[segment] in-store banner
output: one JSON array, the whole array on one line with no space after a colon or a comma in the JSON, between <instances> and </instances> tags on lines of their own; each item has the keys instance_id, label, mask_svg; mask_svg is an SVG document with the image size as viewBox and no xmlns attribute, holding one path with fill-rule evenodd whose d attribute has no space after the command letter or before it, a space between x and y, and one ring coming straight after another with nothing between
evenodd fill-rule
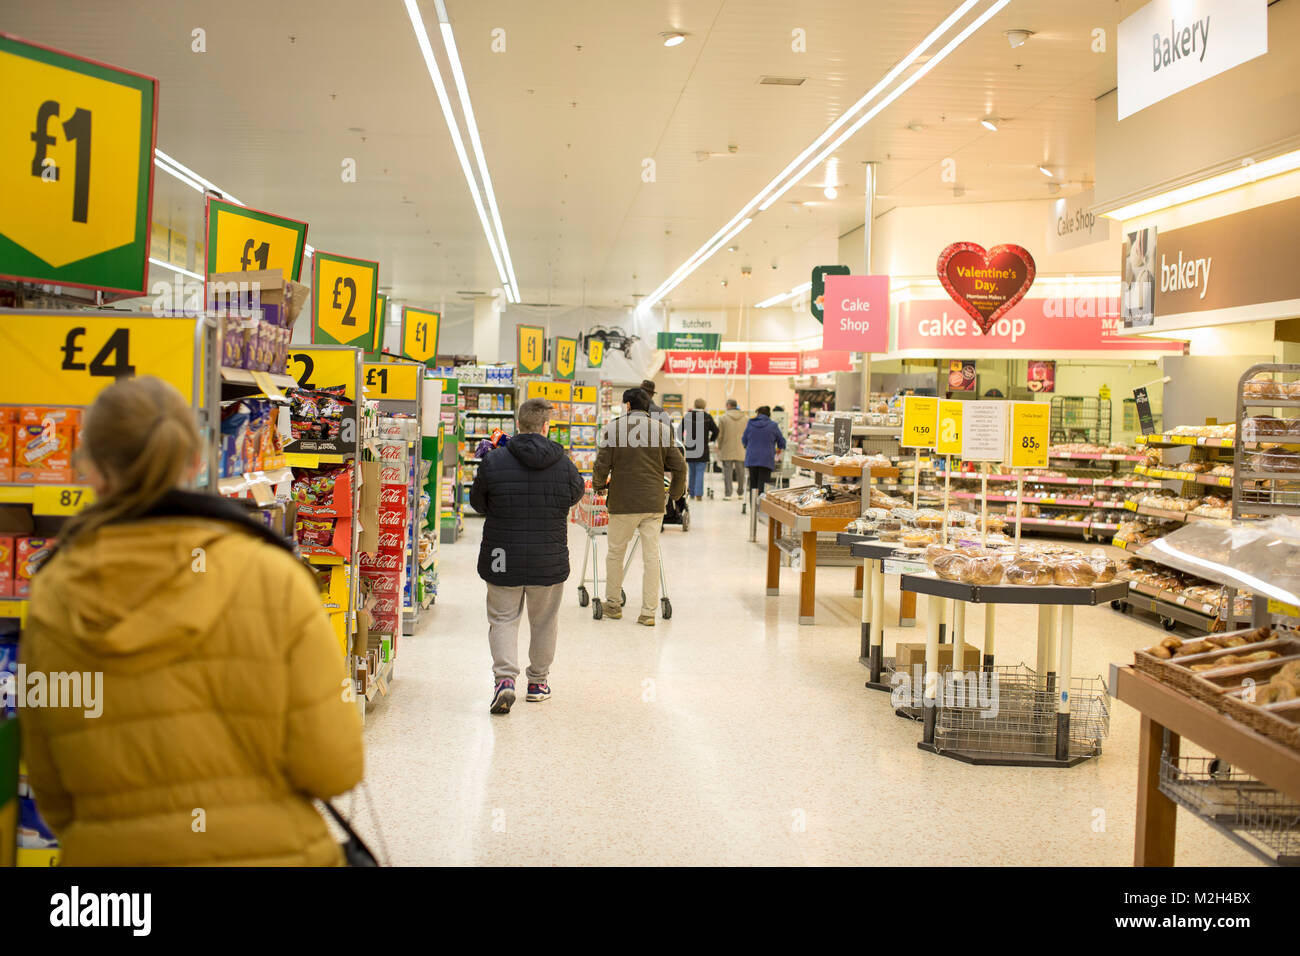
<instances>
[{"instance_id":1,"label":"in-store banner","mask_svg":"<svg viewBox=\"0 0 1300 956\"><path fill-rule=\"evenodd\" d=\"M1055 391L1055 377L1056 365L1055 361L1032 360L1027 362L1027 381L1026 386L1029 391L1039 393L1050 393Z\"/></svg>"},{"instance_id":2,"label":"in-store banner","mask_svg":"<svg viewBox=\"0 0 1300 956\"><path fill-rule=\"evenodd\" d=\"M883 353L889 350L889 277L881 275L831 275L826 278L823 302L823 348L830 350L872 353Z\"/></svg>"},{"instance_id":3,"label":"in-store banner","mask_svg":"<svg viewBox=\"0 0 1300 956\"><path fill-rule=\"evenodd\" d=\"M1024 299L994 323L985 335L969 316L956 308L951 301L940 299L903 301L897 307L896 350L932 357L936 354L969 352L975 350L1048 354L1065 351L1110 352L1154 351L1175 355L1185 354L1186 345L1183 341L1146 337L1137 338L1120 334L1123 326L1118 314L1120 298L1087 296L1076 299L1065 297Z\"/></svg>"},{"instance_id":4,"label":"in-store banner","mask_svg":"<svg viewBox=\"0 0 1300 956\"><path fill-rule=\"evenodd\" d=\"M1157 271L1156 260L1158 239L1156 226L1153 226L1127 233L1122 252L1121 314L1124 328L1149 328L1155 323L1156 282Z\"/></svg>"},{"instance_id":5,"label":"in-store banner","mask_svg":"<svg viewBox=\"0 0 1300 956\"><path fill-rule=\"evenodd\" d=\"M206 204L207 242L207 274L275 270L294 281L299 281L308 226L305 222L209 197Z\"/></svg>"},{"instance_id":6,"label":"in-store banner","mask_svg":"<svg viewBox=\"0 0 1300 956\"><path fill-rule=\"evenodd\" d=\"M957 359L948 361L948 391L976 391L976 364L974 360Z\"/></svg>"},{"instance_id":7,"label":"in-store banner","mask_svg":"<svg viewBox=\"0 0 1300 956\"><path fill-rule=\"evenodd\" d=\"M598 338L588 337L585 342L585 352L588 368L594 369L601 368L603 364L605 347L605 340Z\"/></svg>"},{"instance_id":8,"label":"in-store banner","mask_svg":"<svg viewBox=\"0 0 1300 956\"><path fill-rule=\"evenodd\" d=\"M142 295L147 292L147 283L158 92L157 79L37 45L0 33L0 86L5 100L0 114L0 278Z\"/></svg>"},{"instance_id":9,"label":"in-store banner","mask_svg":"<svg viewBox=\"0 0 1300 956\"><path fill-rule=\"evenodd\" d=\"M809 295L809 311L817 321L822 322L824 317L825 282L828 276L845 276L850 274L851 270L847 265L826 265L814 267L811 272L811 287Z\"/></svg>"},{"instance_id":10,"label":"in-store banner","mask_svg":"<svg viewBox=\"0 0 1300 956\"><path fill-rule=\"evenodd\" d=\"M557 336L554 339L552 352L554 377L561 380L573 381L577 362L577 338Z\"/></svg>"},{"instance_id":11,"label":"in-store banner","mask_svg":"<svg viewBox=\"0 0 1300 956\"><path fill-rule=\"evenodd\" d=\"M1109 241L1113 234L1113 223L1111 219L1094 213L1091 208L1095 201L1095 190L1089 189L1072 196L1060 198L1051 204L1046 239L1046 249L1050 254L1105 241Z\"/></svg>"},{"instance_id":12,"label":"in-store banner","mask_svg":"<svg viewBox=\"0 0 1300 956\"><path fill-rule=\"evenodd\" d=\"M401 353L403 357L431 366L437 361L441 314L436 311L407 306L403 308L401 330Z\"/></svg>"},{"instance_id":13,"label":"in-store banner","mask_svg":"<svg viewBox=\"0 0 1300 956\"><path fill-rule=\"evenodd\" d=\"M662 350L693 351L717 351L721 343L721 335L716 333L676 332L658 332L657 337L657 347Z\"/></svg>"},{"instance_id":14,"label":"in-store banner","mask_svg":"<svg viewBox=\"0 0 1300 956\"><path fill-rule=\"evenodd\" d=\"M335 344L355 347L364 350L373 350L379 265L376 261L359 259L316 250L313 259L313 309L312 340L313 344Z\"/></svg>"},{"instance_id":15,"label":"in-store banner","mask_svg":"<svg viewBox=\"0 0 1300 956\"><path fill-rule=\"evenodd\" d=\"M663 369L669 375L770 375L787 376L800 374L800 352L684 352L670 351L665 354Z\"/></svg>"},{"instance_id":16,"label":"in-store banner","mask_svg":"<svg viewBox=\"0 0 1300 956\"><path fill-rule=\"evenodd\" d=\"M545 329L540 326L521 325L516 326L517 356L517 364L520 374L531 375L538 375L542 373L545 356Z\"/></svg>"},{"instance_id":17,"label":"in-store banner","mask_svg":"<svg viewBox=\"0 0 1300 956\"><path fill-rule=\"evenodd\" d=\"M994 323L1025 297L1036 276L1036 265L1029 252L1018 245L1002 244L987 250L974 242L957 242L945 248L938 258L937 269L940 282L948 293L971 317L983 333L987 334Z\"/></svg>"},{"instance_id":18,"label":"in-store banner","mask_svg":"<svg viewBox=\"0 0 1300 956\"><path fill-rule=\"evenodd\" d=\"M1117 108L1120 121L1157 102L1268 52L1268 0L1154 0L1119 23L1117 50Z\"/></svg>"},{"instance_id":19,"label":"in-store banner","mask_svg":"<svg viewBox=\"0 0 1300 956\"><path fill-rule=\"evenodd\" d=\"M667 331L701 334L715 334L719 336L725 334L727 321L725 311L710 312L682 311L673 310L668 313Z\"/></svg>"},{"instance_id":20,"label":"in-store banner","mask_svg":"<svg viewBox=\"0 0 1300 956\"><path fill-rule=\"evenodd\" d=\"M853 370L853 366L850 352L844 351L822 350L809 350L801 352L800 367L801 374L823 374L835 372L848 372Z\"/></svg>"}]
</instances>

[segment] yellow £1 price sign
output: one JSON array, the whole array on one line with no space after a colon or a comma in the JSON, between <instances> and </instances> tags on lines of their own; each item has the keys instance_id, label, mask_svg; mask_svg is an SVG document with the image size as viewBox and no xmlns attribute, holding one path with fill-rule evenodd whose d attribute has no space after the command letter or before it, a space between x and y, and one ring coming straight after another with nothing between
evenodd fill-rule
<instances>
[{"instance_id":1,"label":"yellow \u00a31 price sign","mask_svg":"<svg viewBox=\"0 0 1300 956\"><path fill-rule=\"evenodd\" d=\"M545 333L543 328L524 325L517 325L518 364L519 370L522 374L541 374L544 359L544 353Z\"/></svg>"},{"instance_id":2,"label":"yellow \u00a31 price sign","mask_svg":"<svg viewBox=\"0 0 1300 956\"><path fill-rule=\"evenodd\" d=\"M0 276L142 294L146 287L158 83L155 79L0 35L0 89L4 90L5 104L0 116L0 192L0 238Z\"/></svg>"},{"instance_id":3,"label":"yellow \u00a31 price sign","mask_svg":"<svg viewBox=\"0 0 1300 956\"><path fill-rule=\"evenodd\" d=\"M1049 426L1049 405L1045 402L1014 402L1013 407L1007 459L1013 468L1042 468L1048 466Z\"/></svg>"},{"instance_id":4,"label":"yellow \u00a31 price sign","mask_svg":"<svg viewBox=\"0 0 1300 956\"><path fill-rule=\"evenodd\" d=\"M937 427L938 399L933 397L915 396L906 396L903 400L903 421L902 434L899 441L900 447L931 448L935 446Z\"/></svg>"},{"instance_id":5,"label":"yellow \u00a31 price sign","mask_svg":"<svg viewBox=\"0 0 1300 956\"><path fill-rule=\"evenodd\" d=\"M940 400L938 404L938 431L935 446L936 454L960 456L962 445L962 420L963 402L951 400Z\"/></svg>"},{"instance_id":6,"label":"yellow \u00a31 price sign","mask_svg":"<svg viewBox=\"0 0 1300 956\"><path fill-rule=\"evenodd\" d=\"M402 328L402 356L426 364L437 356L441 316L439 312L411 307L407 307L403 309Z\"/></svg>"},{"instance_id":7,"label":"yellow \u00a31 price sign","mask_svg":"<svg viewBox=\"0 0 1300 956\"><path fill-rule=\"evenodd\" d=\"M417 401L418 393L421 371L421 366L409 363L364 363L363 368L363 388L366 398L382 400Z\"/></svg>"},{"instance_id":8,"label":"yellow \u00a31 price sign","mask_svg":"<svg viewBox=\"0 0 1300 956\"><path fill-rule=\"evenodd\" d=\"M207 204L208 252L208 274L279 269L286 279L299 280L307 230L307 223L241 206L210 197Z\"/></svg>"}]
</instances>

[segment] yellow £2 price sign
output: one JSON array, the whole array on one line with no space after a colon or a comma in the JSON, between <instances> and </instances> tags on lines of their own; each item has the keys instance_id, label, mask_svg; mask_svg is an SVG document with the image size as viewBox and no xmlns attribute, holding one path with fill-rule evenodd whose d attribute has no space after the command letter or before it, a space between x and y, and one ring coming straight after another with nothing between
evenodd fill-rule
<instances>
[{"instance_id":1,"label":"yellow \u00a32 price sign","mask_svg":"<svg viewBox=\"0 0 1300 956\"><path fill-rule=\"evenodd\" d=\"M372 348L378 280L378 262L341 256L317 250L313 257L313 317L312 340L314 344L335 344L353 346L368 350Z\"/></svg>"},{"instance_id":2,"label":"yellow \u00a32 price sign","mask_svg":"<svg viewBox=\"0 0 1300 956\"><path fill-rule=\"evenodd\" d=\"M962 443L962 401L940 400L938 404L938 431L935 447L936 454L960 456Z\"/></svg>"},{"instance_id":3,"label":"yellow \u00a32 price sign","mask_svg":"<svg viewBox=\"0 0 1300 956\"><path fill-rule=\"evenodd\" d=\"M937 427L938 399L933 397L908 396L903 398L903 428L899 443L900 447L931 448L935 446Z\"/></svg>"},{"instance_id":4,"label":"yellow \u00a32 price sign","mask_svg":"<svg viewBox=\"0 0 1300 956\"><path fill-rule=\"evenodd\" d=\"M402 356L426 364L437 356L441 316L439 312L411 307L407 307L403 309L402 330Z\"/></svg>"},{"instance_id":5,"label":"yellow \u00a32 price sign","mask_svg":"<svg viewBox=\"0 0 1300 956\"><path fill-rule=\"evenodd\" d=\"M1045 402L1014 402L1013 407L1007 459L1012 467L1023 468L1042 468L1048 466L1049 426L1049 405Z\"/></svg>"},{"instance_id":6,"label":"yellow \u00a32 price sign","mask_svg":"<svg viewBox=\"0 0 1300 956\"><path fill-rule=\"evenodd\" d=\"M6 102L0 116L0 238L0 276L142 294L146 289L149 225L158 83L155 79L0 35L0 84Z\"/></svg>"}]
</instances>

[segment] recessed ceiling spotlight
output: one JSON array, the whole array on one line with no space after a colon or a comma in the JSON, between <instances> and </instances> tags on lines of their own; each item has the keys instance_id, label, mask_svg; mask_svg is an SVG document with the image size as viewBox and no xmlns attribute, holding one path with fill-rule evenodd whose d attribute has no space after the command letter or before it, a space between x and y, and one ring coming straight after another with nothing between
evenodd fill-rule
<instances>
[{"instance_id":1,"label":"recessed ceiling spotlight","mask_svg":"<svg viewBox=\"0 0 1300 956\"><path fill-rule=\"evenodd\" d=\"M1055 195L1060 193L1062 187L1057 183L1053 182L1048 184L1048 190L1049 194Z\"/></svg>"},{"instance_id":2,"label":"recessed ceiling spotlight","mask_svg":"<svg viewBox=\"0 0 1300 956\"><path fill-rule=\"evenodd\" d=\"M1033 31L1022 29L1011 29L1004 31L1004 35L1012 48L1018 48L1024 44L1028 39L1034 35Z\"/></svg>"},{"instance_id":3,"label":"recessed ceiling spotlight","mask_svg":"<svg viewBox=\"0 0 1300 956\"><path fill-rule=\"evenodd\" d=\"M913 132L919 132L925 129L925 126L919 122L912 122L907 125L907 129Z\"/></svg>"},{"instance_id":4,"label":"recessed ceiling spotlight","mask_svg":"<svg viewBox=\"0 0 1300 956\"><path fill-rule=\"evenodd\" d=\"M733 253L738 252L738 246L732 245L727 247L727 251Z\"/></svg>"},{"instance_id":5,"label":"recessed ceiling spotlight","mask_svg":"<svg viewBox=\"0 0 1300 956\"><path fill-rule=\"evenodd\" d=\"M660 36L665 47L674 47L685 42L687 35L682 32L662 32Z\"/></svg>"},{"instance_id":6,"label":"recessed ceiling spotlight","mask_svg":"<svg viewBox=\"0 0 1300 956\"><path fill-rule=\"evenodd\" d=\"M1037 168L1043 175L1051 179L1054 175L1051 170L1046 167L1040 164Z\"/></svg>"},{"instance_id":7,"label":"recessed ceiling spotlight","mask_svg":"<svg viewBox=\"0 0 1300 956\"><path fill-rule=\"evenodd\" d=\"M980 120L980 124L987 130L995 132L998 130L997 121L996 123L997 117L987 116Z\"/></svg>"},{"instance_id":8,"label":"recessed ceiling spotlight","mask_svg":"<svg viewBox=\"0 0 1300 956\"><path fill-rule=\"evenodd\" d=\"M838 197L838 190L833 186L826 186L823 192L826 198L832 200Z\"/></svg>"}]
</instances>

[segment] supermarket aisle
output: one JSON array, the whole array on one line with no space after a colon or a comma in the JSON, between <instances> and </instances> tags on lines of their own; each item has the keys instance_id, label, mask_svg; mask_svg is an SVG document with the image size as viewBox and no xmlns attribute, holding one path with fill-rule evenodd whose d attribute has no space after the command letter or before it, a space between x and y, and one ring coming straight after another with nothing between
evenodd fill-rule
<instances>
[{"instance_id":1,"label":"supermarket aisle","mask_svg":"<svg viewBox=\"0 0 1300 956\"><path fill-rule=\"evenodd\" d=\"M974 767L918 751L920 726L894 716L886 695L864 690L865 670L857 663L858 613L850 569L827 569L819 577L818 625L798 626L794 575L785 571L781 597L763 596L763 550L748 543L738 503L696 502L691 532L669 529L662 538L675 614L652 630L623 621L594 621L575 601L583 537L573 528L574 569L563 613L551 702L519 704L506 718L487 713L491 686L481 583L473 572L481 523L469 517L463 541L442 551L442 598L424 631L403 644L392 695L370 714L366 733L369 782L393 862L400 864L1129 864L1131 860L1138 720L1133 711L1113 701L1111 733L1103 758L1066 771ZM1076 617L1076 673L1095 675L1163 633L1104 608L1083 608ZM1180 865L1249 864L1254 859L1199 823L1180 814L1178 856ZM1033 659L1032 611L1000 608L999 658L1004 664ZM888 630L885 641L925 639L922 627ZM983 616L971 615L977 644Z\"/></svg>"}]
</instances>

